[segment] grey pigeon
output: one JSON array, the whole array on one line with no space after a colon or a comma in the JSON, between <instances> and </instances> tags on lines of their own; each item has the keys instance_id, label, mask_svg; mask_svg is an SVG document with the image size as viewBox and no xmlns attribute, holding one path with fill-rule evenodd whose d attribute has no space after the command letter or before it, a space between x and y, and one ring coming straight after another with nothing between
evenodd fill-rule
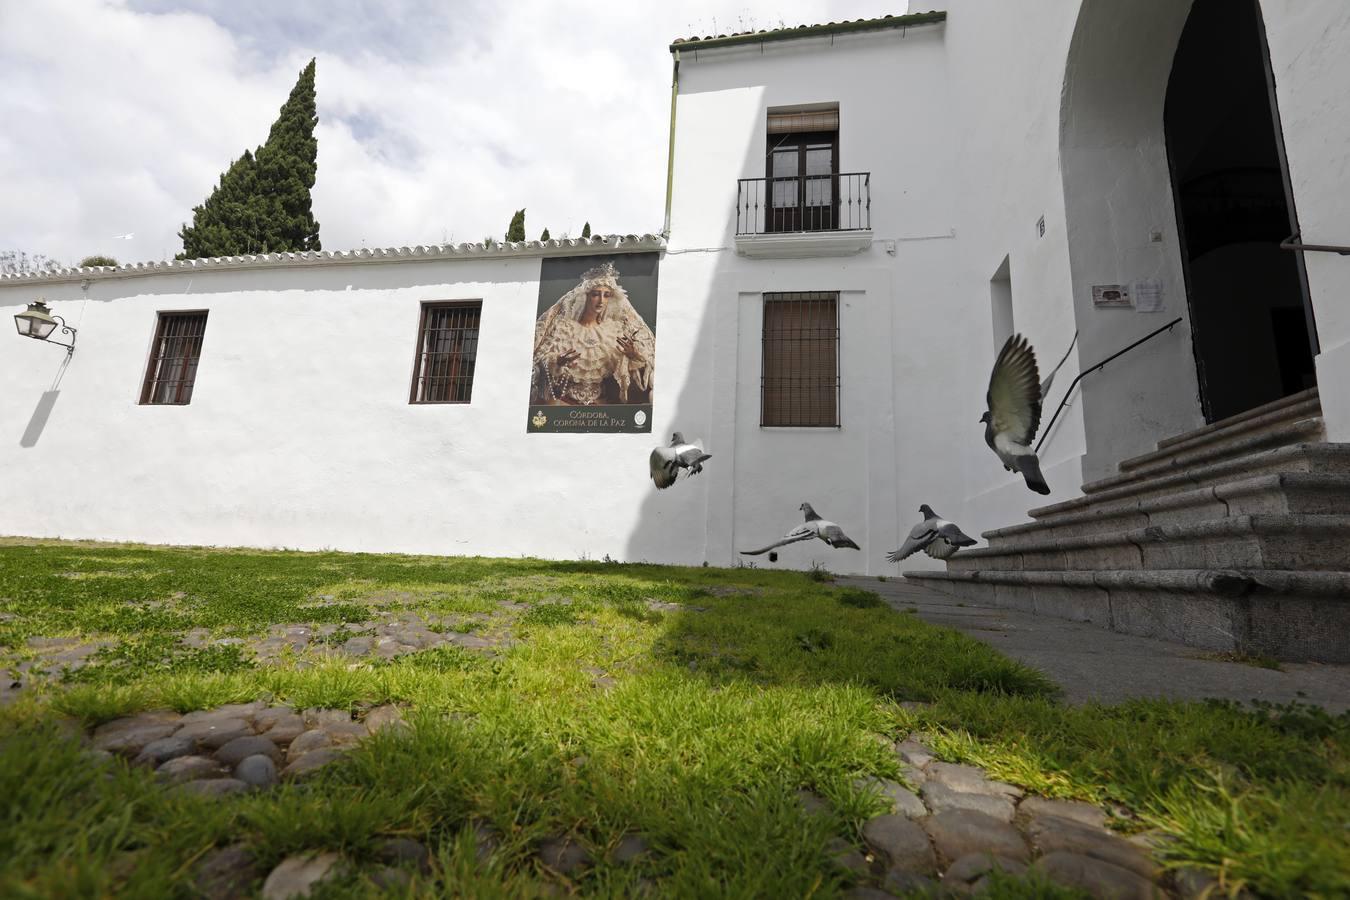
<instances>
[{"instance_id":1,"label":"grey pigeon","mask_svg":"<svg viewBox=\"0 0 1350 900\"><path fill-rule=\"evenodd\" d=\"M948 559L961 547L974 545L976 541L965 534L953 523L940 517L930 506L923 504L919 509L925 519L912 529L909 536L901 547L887 555L889 561L898 562L921 550L936 559Z\"/></svg>"},{"instance_id":2,"label":"grey pigeon","mask_svg":"<svg viewBox=\"0 0 1350 900\"><path fill-rule=\"evenodd\" d=\"M1035 355L1025 338L1017 333L1008 338L1000 351L991 374L987 395L988 409L979 420L985 424L985 440L1009 472L1021 472L1029 489L1041 494L1051 493L1040 471L1038 458L1030 446L1038 429L1041 413L1041 391Z\"/></svg>"},{"instance_id":3,"label":"grey pigeon","mask_svg":"<svg viewBox=\"0 0 1350 900\"><path fill-rule=\"evenodd\" d=\"M664 489L674 484L681 468L687 469L690 476L702 472L702 463L712 457L699 446L685 442L681 432L673 432L670 446L654 448L649 457L650 476L658 489Z\"/></svg>"},{"instance_id":4,"label":"grey pigeon","mask_svg":"<svg viewBox=\"0 0 1350 900\"><path fill-rule=\"evenodd\" d=\"M841 528L836 524L820 517L806 501L799 506L805 516L805 521L777 541L760 549L749 551L739 551L744 555L759 555L790 543L817 538L836 549L844 547L860 550L859 546L845 535Z\"/></svg>"}]
</instances>

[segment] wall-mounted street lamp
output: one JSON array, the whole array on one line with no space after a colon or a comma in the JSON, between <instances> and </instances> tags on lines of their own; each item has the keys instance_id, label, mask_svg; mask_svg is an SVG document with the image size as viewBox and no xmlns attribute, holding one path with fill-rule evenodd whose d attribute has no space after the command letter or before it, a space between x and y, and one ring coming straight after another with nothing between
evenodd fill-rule
<instances>
[{"instance_id":1,"label":"wall-mounted street lamp","mask_svg":"<svg viewBox=\"0 0 1350 900\"><path fill-rule=\"evenodd\" d=\"M68 326L62 317L52 315L44 300L40 298L30 303L26 311L15 315L16 326L20 335L66 347L68 356L73 354L77 329ZM71 344L50 340L50 336L59 325L63 334L71 335Z\"/></svg>"}]
</instances>

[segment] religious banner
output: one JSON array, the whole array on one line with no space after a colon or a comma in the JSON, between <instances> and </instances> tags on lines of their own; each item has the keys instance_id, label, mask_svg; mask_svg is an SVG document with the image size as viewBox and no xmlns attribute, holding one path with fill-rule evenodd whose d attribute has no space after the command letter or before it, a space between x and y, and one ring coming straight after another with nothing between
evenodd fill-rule
<instances>
[{"instance_id":1,"label":"religious banner","mask_svg":"<svg viewBox=\"0 0 1350 900\"><path fill-rule=\"evenodd\" d=\"M534 335L527 432L650 432L655 361L658 253L548 258L542 260L537 318Z\"/></svg>"}]
</instances>

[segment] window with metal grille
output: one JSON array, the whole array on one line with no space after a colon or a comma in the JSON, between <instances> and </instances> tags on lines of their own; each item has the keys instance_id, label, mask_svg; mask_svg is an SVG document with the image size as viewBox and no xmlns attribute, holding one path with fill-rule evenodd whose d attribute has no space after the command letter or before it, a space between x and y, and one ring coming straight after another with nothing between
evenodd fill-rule
<instances>
[{"instance_id":1,"label":"window with metal grille","mask_svg":"<svg viewBox=\"0 0 1350 900\"><path fill-rule=\"evenodd\" d=\"M152 405L187 405L191 400L202 347L207 316L207 311L194 312L161 312L142 389L140 403Z\"/></svg>"},{"instance_id":2,"label":"window with metal grille","mask_svg":"<svg viewBox=\"0 0 1350 900\"><path fill-rule=\"evenodd\" d=\"M423 303L410 403L470 403L478 342L481 301L464 301L448 303Z\"/></svg>"},{"instance_id":3,"label":"window with metal grille","mask_svg":"<svg viewBox=\"0 0 1350 900\"><path fill-rule=\"evenodd\" d=\"M761 398L761 426L839 427L838 311L838 293L833 292L764 293Z\"/></svg>"}]
</instances>

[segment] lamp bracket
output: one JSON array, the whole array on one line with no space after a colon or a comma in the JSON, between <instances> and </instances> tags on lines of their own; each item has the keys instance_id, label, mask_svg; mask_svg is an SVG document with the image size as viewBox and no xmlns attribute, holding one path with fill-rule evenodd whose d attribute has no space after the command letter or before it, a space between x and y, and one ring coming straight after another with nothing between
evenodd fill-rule
<instances>
[{"instance_id":1,"label":"lamp bracket","mask_svg":"<svg viewBox=\"0 0 1350 900\"><path fill-rule=\"evenodd\" d=\"M56 320L60 323L60 330L62 334L69 334L72 341L68 344L59 341L55 341L48 337L44 342L67 348L67 357L73 356L74 346L78 329L67 325L63 317L53 314L52 318Z\"/></svg>"}]
</instances>

